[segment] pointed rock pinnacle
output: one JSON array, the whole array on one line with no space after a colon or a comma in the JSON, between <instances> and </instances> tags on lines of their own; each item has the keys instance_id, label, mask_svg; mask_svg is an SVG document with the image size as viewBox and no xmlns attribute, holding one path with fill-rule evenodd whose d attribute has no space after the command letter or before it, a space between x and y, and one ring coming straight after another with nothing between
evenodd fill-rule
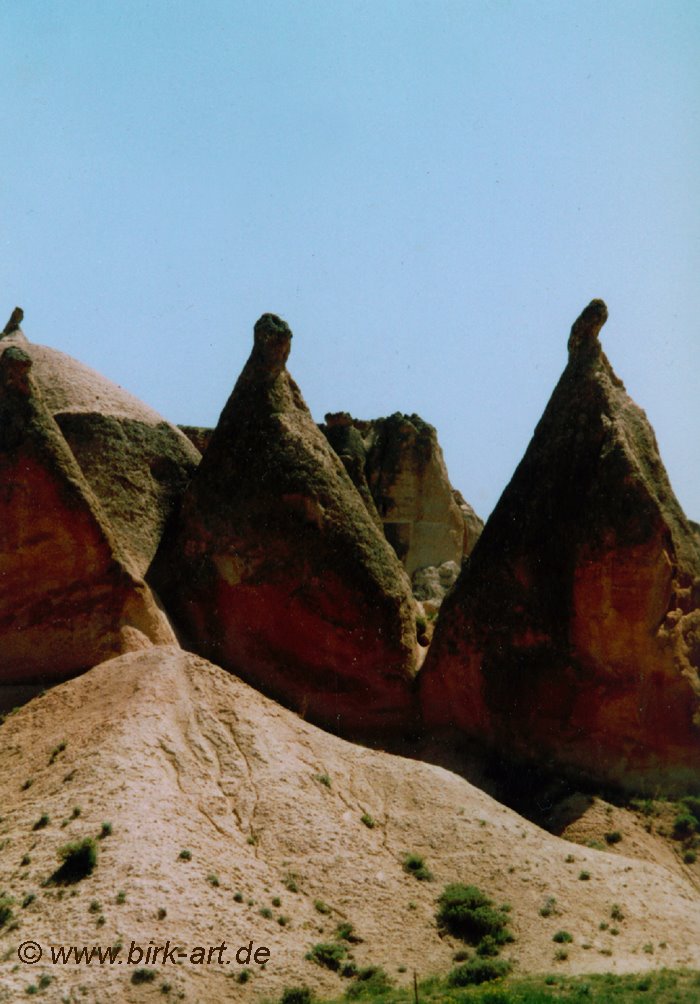
<instances>
[{"instance_id":1,"label":"pointed rock pinnacle","mask_svg":"<svg viewBox=\"0 0 700 1004\"><path fill-rule=\"evenodd\" d=\"M591 347L596 344L599 333L608 318L608 309L603 299L593 299L583 311L573 324L568 342L569 354Z\"/></svg>"},{"instance_id":2,"label":"pointed rock pinnacle","mask_svg":"<svg viewBox=\"0 0 700 1004\"><path fill-rule=\"evenodd\" d=\"M15 307L2 333L3 336L12 334L19 329L24 316L24 313L21 307Z\"/></svg>"}]
</instances>

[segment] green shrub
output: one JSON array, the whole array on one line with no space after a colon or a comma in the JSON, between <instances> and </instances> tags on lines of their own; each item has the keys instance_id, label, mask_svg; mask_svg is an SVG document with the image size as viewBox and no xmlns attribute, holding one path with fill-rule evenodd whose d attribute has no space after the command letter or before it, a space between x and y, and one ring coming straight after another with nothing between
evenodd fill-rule
<instances>
[{"instance_id":1,"label":"green shrub","mask_svg":"<svg viewBox=\"0 0 700 1004\"><path fill-rule=\"evenodd\" d=\"M280 1004L312 1004L313 1000L313 995L311 990L305 987L295 988L288 988L284 990L280 999Z\"/></svg>"},{"instance_id":2,"label":"green shrub","mask_svg":"<svg viewBox=\"0 0 700 1004\"><path fill-rule=\"evenodd\" d=\"M683 858L683 862L687 864L693 864L697 860L697 856L695 851L689 849L684 851Z\"/></svg>"},{"instance_id":3,"label":"green shrub","mask_svg":"<svg viewBox=\"0 0 700 1004\"><path fill-rule=\"evenodd\" d=\"M376 824L374 819L371 815L367 813L363 813L361 817L361 821L367 828L372 829L374 828Z\"/></svg>"},{"instance_id":4,"label":"green shrub","mask_svg":"<svg viewBox=\"0 0 700 1004\"><path fill-rule=\"evenodd\" d=\"M96 866L97 862L97 846L94 838L88 837L78 841L72 842L61 847L57 853L62 863L51 877L50 881L56 884L74 884L90 875Z\"/></svg>"},{"instance_id":5,"label":"green shrub","mask_svg":"<svg viewBox=\"0 0 700 1004\"><path fill-rule=\"evenodd\" d=\"M331 787L331 780L328 774L324 773L323 774L317 775L315 779L320 783L326 787L330 789Z\"/></svg>"},{"instance_id":6,"label":"green shrub","mask_svg":"<svg viewBox=\"0 0 700 1004\"><path fill-rule=\"evenodd\" d=\"M266 919L272 919L273 914L270 908L264 907L259 910L259 915Z\"/></svg>"},{"instance_id":7,"label":"green shrub","mask_svg":"<svg viewBox=\"0 0 700 1004\"><path fill-rule=\"evenodd\" d=\"M494 908L491 900L477 887L458 884L451 884L446 887L438 900L437 920L440 927L444 928L467 943L477 945L485 936L490 936L499 944L503 944L514 939L507 925L507 913L501 908Z\"/></svg>"},{"instance_id":8,"label":"green shrub","mask_svg":"<svg viewBox=\"0 0 700 1004\"><path fill-rule=\"evenodd\" d=\"M178 859L185 861L190 861L192 857L191 851L187 849L183 849L179 852Z\"/></svg>"},{"instance_id":9,"label":"green shrub","mask_svg":"<svg viewBox=\"0 0 700 1004\"><path fill-rule=\"evenodd\" d=\"M2 928L12 920L13 916L13 912L12 907L15 901L5 893L0 893L0 928Z\"/></svg>"},{"instance_id":10,"label":"green shrub","mask_svg":"<svg viewBox=\"0 0 700 1004\"><path fill-rule=\"evenodd\" d=\"M458 987L484 983L507 976L512 968L511 963L501 959L473 959L453 969L448 976L448 982L450 986Z\"/></svg>"},{"instance_id":11,"label":"green shrub","mask_svg":"<svg viewBox=\"0 0 700 1004\"><path fill-rule=\"evenodd\" d=\"M408 854L404 856L402 864L403 870L417 879L421 881L432 881L432 874L426 866L423 857L417 854Z\"/></svg>"},{"instance_id":12,"label":"green shrub","mask_svg":"<svg viewBox=\"0 0 700 1004\"><path fill-rule=\"evenodd\" d=\"M134 971L131 978L131 984L138 985L152 982L156 979L157 971L148 969L142 968Z\"/></svg>"},{"instance_id":13,"label":"green shrub","mask_svg":"<svg viewBox=\"0 0 700 1004\"><path fill-rule=\"evenodd\" d=\"M344 921L339 923L336 929L335 936L338 940L344 940L354 944L360 943L363 940L354 933L354 924Z\"/></svg>"},{"instance_id":14,"label":"green shrub","mask_svg":"<svg viewBox=\"0 0 700 1004\"><path fill-rule=\"evenodd\" d=\"M578 879L582 881L586 881L590 880L590 873L584 870L579 873Z\"/></svg>"},{"instance_id":15,"label":"green shrub","mask_svg":"<svg viewBox=\"0 0 700 1004\"><path fill-rule=\"evenodd\" d=\"M338 971L347 953L347 948L343 945L332 943L316 943L306 955L307 959L315 962L319 965L334 971Z\"/></svg>"},{"instance_id":16,"label":"green shrub","mask_svg":"<svg viewBox=\"0 0 700 1004\"><path fill-rule=\"evenodd\" d=\"M677 839L685 839L693 834L698 829L698 823L694 815L684 808L675 818L673 825L673 836Z\"/></svg>"},{"instance_id":17,"label":"green shrub","mask_svg":"<svg viewBox=\"0 0 700 1004\"><path fill-rule=\"evenodd\" d=\"M321 914L326 915L331 912L331 908L324 902L320 900L315 900L314 905L315 909Z\"/></svg>"},{"instance_id":18,"label":"green shrub","mask_svg":"<svg viewBox=\"0 0 700 1004\"><path fill-rule=\"evenodd\" d=\"M554 934L552 940L557 943L570 943L573 941L573 937L568 931L560 930Z\"/></svg>"},{"instance_id":19,"label":"green shrub","mask_svg":"<svg viewBox=\"0 0 700 1004\"><path fill-rule=\"evenodd\" d=\"M624 914L621 907L617 904L613 904L611 908L610 915L612 919L616 921L620 921L624 920Z\"/></svg>"},{"instance_id":20,"label":"green shrub","mask_svg":"<svg viewBox=\"0 0 700 1004\"><path fill-rule=\"evenodd\" d=\"M495 957L499 954L501 946L497 940L491 935L485 935L477 946L476 951L477 955L481 957Z\"/></svg>"},{"instance_id":21,"label":"green shrub","mask_svg":"<svg viewBox=\"0 0 700 1004\"><path fill-rule=\"evenodd\" d=\"M694 818L699 829L700 827L700 797L694 796L687 796L681 799L681 803L684 807Z\"/></svg>"},{"instance_id":22,"label":"green shrub","mask_svg":"<svg viewBox=\"0 0 700 1004\"><path fill-rule=\"evenodd\" d=\"M104 839L109 836L113 834L113 828L111 822L102 822L99 838Z\"/></svg>"},{"instance_id":23,"label":"green shrub","mask_svg":"<svg viewBox=\"0 0 700 1004\"><path fill-rule=\"evenodd\" d=\"M354 982L347 989L345 995L347 999L356 999L364 997L371 997L386 993L392 988L392 981L386 972L381 967L371 966L359 970L356 974Z\"/></svg>"},{"instance_id":24,"label":"green shrub","mask_svg":"<svg viewBox=\"0 0 700 1004\"><path fill-rule=\"evenodd\" d=\"M46 814L42 814L40 818L32 825L32 830L36 831L46 827L50 822L50 817Z\"/></svg>"},{"instance_id":25,"label":"green shrub","mask_svg":"<svg viewBox=\"0 0 700 1004\"><path fill-rule=\"evenodd\" d=\"M618 831L613 831L604 833L604 839L608 845L613 845L620 842L622 839L622 834Z\"/></svg>"},{"instance_id":26,"label":"green shrub","mask_svg":"<svg viewBox=\"0 0 700 1004\"><path fill-rule=\"evenodd\" d=\"M548 897L539 911L539 915L545 918L557 914L558 912L556 905L556 901L555 897Z\"/></svg>"}]
</instances>

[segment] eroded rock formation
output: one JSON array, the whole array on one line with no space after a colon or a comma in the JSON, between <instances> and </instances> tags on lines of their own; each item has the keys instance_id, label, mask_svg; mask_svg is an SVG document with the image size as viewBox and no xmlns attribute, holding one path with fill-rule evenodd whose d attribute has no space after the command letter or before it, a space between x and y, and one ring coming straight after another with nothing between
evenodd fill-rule
<instances>
[{"instance_id":1,"label":"eroded rock formation","mask_svg":"<svg viewBox=\"0 0 700 1004\"><path fill-rule=\"evenodd\" d=\"M60 678L85 669L109 657L156 643L175 642L174 635L126 552L121 549L97 500L81 471L32 376L32 359L22 346L3 342L0 366L0 682L24 683Z\"/></svg>"},{"instance_id":2,"label":"eroded rock formation","mask_svg":"<svg viewBox=\"0 0 700 1004\"><path fill-rule=\"evenodd\" d=\"M373 522L343 466L312 419L299 390L285 368L292 336L287 324L269 313L256 323L254 348L225 408L202 461L182 501L179 518L166 535L152 570L152 577L193 648L328 728L346 733L408 726L412 711L412 680L416 657L415 609L405 571Z\"/></svg>"},{"instance_id":3,"label":"eroded rock formation","mask_svg":"<svg viewBox=\"0 0 700 1004\"><path fill-rule=\"evenodd\" d=\"M569 341L569 361L521 462L489 520L453 592L445 599L421 681L422 709L430 728L451 727L511 757L562 767L596 781L631 788L683 790L700 786L700 546L673 494L647 417L629 398L602 351L597 335L608 316L604 302L594 299L574 324Z\"/></svg>"},{"instance_id":4,"label":"eroded rock formation","mask_svg":"<svg viewBox=\"0 0 700 1004\"><path fill-rule=\"evenodd\" d=\"M366 421L354 419L345 412L327 415L323 431L342 460L374 519L378 516L386 536L411 576L416 570L450 561L460 562L463 556L470 553L484 525L459 492L452 489L435 429L416 415L395 414L388 417Z\"/></svg>"},{"instance_id":5,"label":"eroded rock formation","mask_svg":"<svg viewBox=\"0 0 700 1004\"><path fill-rule=\"evenodd\" d=\"M155 553L166 521L199 461L200 455L184 434L139 400L88 367L57 350L28 341L19 327L17 308L0 339L0 354L12 346L20 348L31 359L33 376L46 406L55 419L123 550L127 550L136 574L144 575Z\"/></svg>"}]
</instances>

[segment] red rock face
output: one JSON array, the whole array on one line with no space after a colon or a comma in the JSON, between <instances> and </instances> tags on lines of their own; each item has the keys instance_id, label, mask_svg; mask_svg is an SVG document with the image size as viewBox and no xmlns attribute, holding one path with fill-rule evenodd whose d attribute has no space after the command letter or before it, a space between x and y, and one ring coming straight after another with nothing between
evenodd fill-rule
<instances>
[{"instance_id":1,"label":"red rock face","mask_svg":"<svg viewBox=\"0 0 700 1004\"><path fill-rule=\"evenodd\" d=\"M443 605L432 647L421 676L421 705L431 728L452 728L512 759L538 762L599 782L635 789L681 791L700 787L700 547L673 494L652 431L643 412L629 399L596 340L607 313L601 301L593 301L572 328L569 362L513 478L494 511L455 588Z\"/></svg>"},{"instance_id":2,"label":"red rock face","mask_svg":"<svg viewBox=\"0 0 700 1004\"><path fill-rule=\"evenodd\" d=\"M184 497L178 520L164 539L150 574L191 647L332 731L356 734L408 728L413 716L412 682L416 656L415 610L406 573L366 509L343 466L318 429L285 366L292 334L281 320L266 314L257 324L253 352L223 412L206 453Z\"/></svg>"},{"instance_id":3,"label":"red rock face","mask_svg":"<svg viewBox=\"0 0 700 1004\"><path fill-rule=\"evenodd\" d=\"M62 678L88 668L109 657L156 643L174 643L174 636L144 582L132 570L108 531L98 504L32 379L30 357L19 347L6 348L0 357L0 683L24 683Z\"/></svg>"}]
</instances>

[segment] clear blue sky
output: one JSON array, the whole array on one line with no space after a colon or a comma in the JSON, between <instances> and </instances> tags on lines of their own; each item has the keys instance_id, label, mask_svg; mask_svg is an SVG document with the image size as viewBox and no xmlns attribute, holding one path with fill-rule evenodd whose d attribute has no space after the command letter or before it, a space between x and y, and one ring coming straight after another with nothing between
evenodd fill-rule
<instances>
[{"instance_id":1,"label":"clear blue sky","mask_svg":"<svg viewBox=\"0 0 700 1004\"><path fill-rule=\"evenodd\" d=\"M514 470L566 360L566 340L572 320L593 296L602 296L611 310L602 342L615 368L653 423L676 492L689 515L700 520L700 6L696 0L549 2L334 0L170 0L4 0L0 7L2 166L0 173L0 314L22 304L27 336L81 358L179 423L214 424L248 354L255 320L268 309L287 318L295 334L290 366L317 421L329 410L348 410L361 418L414 410L437 427L453 482L483 515L488 514Z\"/></svg>"}]
</instances>

